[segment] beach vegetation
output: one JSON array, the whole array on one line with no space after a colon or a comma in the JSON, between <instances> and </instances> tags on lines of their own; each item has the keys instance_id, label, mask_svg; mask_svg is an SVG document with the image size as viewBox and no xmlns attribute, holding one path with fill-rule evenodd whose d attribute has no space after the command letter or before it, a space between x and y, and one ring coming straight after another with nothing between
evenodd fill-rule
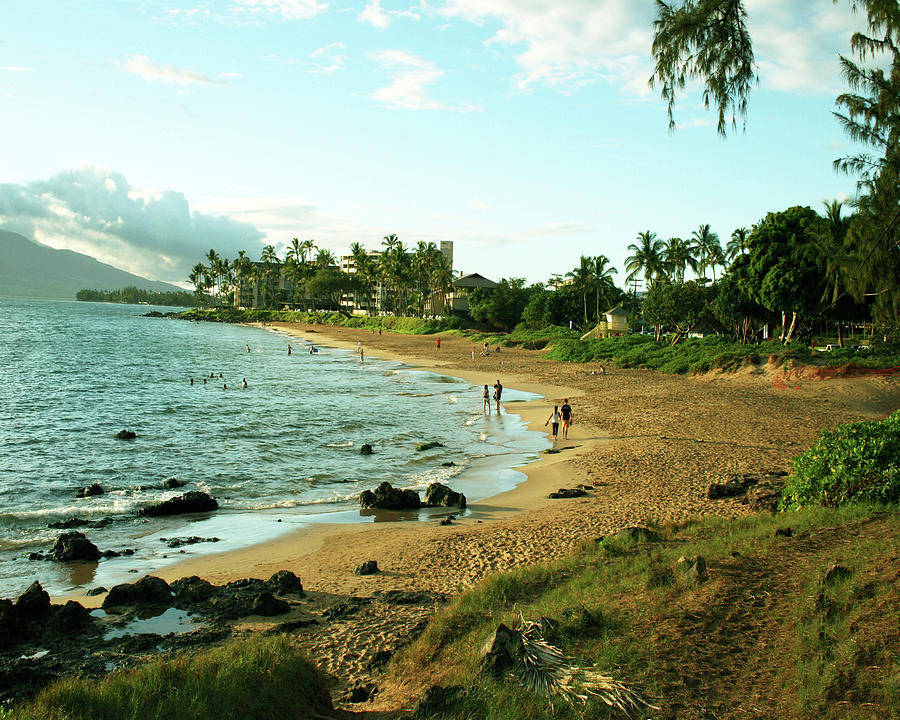
<instances>
[{"instance_id":1,"label":"beach vegetation","mask_svg":"<svg viewBox=\"0 0 900 720\"><path fill-rule=\"evenodd\" d=\"M522 687L512 674L497 679L481 674L479 662L483 645L500 623L513 627L521 620L554 619L544 640L559 648L579 666L619 680L653 704L690 716L750 705L765 697L768 711L787 717L844 718L858 712L886 718L900 712L896 634L884 635L900 621L900 598L890 558L900 530L897 508L863 503L833 508L817 506L793 512L730 518L709 517L656 527L657 539L650 541L620 536L587 540L563 560L492 575L461 594L435 616L421 636L396 656L388 670L388 682L462 686L466 691L438 716L442 718L616 718L603 703L591 698L583 705L556 702ZM699 580L678 572L681 558L704 557L709 575ZM646 709L633 717L660 717L660 713ZM788 528L793 532L790 539L774 532ZM836 563L846 571L828 573Z\"/></svg>"},{"instance_id":2,"label":"beach vegetation","mask_svg":"<svg viewBox=\"0 0 900 720\"><path fill-rule=\"evenodd\" d=\"M900 498L900 410L881 421L864 421L840 425L835 431L823 431L810 449L795 459L792 473L783 493L782 506L789 509L814 505L838 506L846 503L861 502L897 503Z\"/></svg>"},{"instance_id":3,"label":"beach vegetation","mask_svg":"<svg viewBox=\"0 0 900 720\"><path fill-rule=\"evenodd\" d=\"M101 679L77 677L62 679L45 688L32 700L13 708L8 717L12 720L169 720L239 720L246 718L281 720L285 718L327 716L332 706L323 675L286 637L256 636L234 641L221 647L155 659L137 668L116 671Z\"/></svg>"},{"instance_id":4,"label":"beach vegetation","mask_svg":"<svg viewBox=\"0 0 900 720\"><path fill-rule=\"evenodd\" d=\"M129 286L119 290L103 290L81 289L76 294L76 300L82 301L120 303L125 304L142 304L171 307L195 307L197 298L191 293L186 291L178 292L163 292L139 289L133 286Z\"/></svg>"}]
</instances>

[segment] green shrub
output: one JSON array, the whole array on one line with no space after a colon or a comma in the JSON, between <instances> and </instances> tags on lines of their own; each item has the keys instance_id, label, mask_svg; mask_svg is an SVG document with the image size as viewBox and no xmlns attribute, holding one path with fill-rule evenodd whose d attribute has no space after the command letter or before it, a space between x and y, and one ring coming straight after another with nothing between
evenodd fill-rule
<instances>
[{"instance_id":1,"label":"green shrub","mask_svg":"<svg viewBox=\"0 0 900 720\"><path fill-rule=\"evenodd\" d=\"M813 446L806 452L795 459L793 472L783 492L782 507L788 509L817 505L836 506L851 502L868 501L883 503L896 503L900 497L900 410L882 421L866 421L841 425L834 432L823 431Z\"/></svg>"}]
</instances>

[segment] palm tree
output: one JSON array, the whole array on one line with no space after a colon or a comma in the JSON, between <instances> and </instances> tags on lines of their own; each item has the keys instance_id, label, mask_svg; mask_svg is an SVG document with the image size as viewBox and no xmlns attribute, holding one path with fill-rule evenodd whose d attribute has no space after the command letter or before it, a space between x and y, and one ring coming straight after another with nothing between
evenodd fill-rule
<instances>
[{"instance_id":1,"label":"palm tree","mask_svg":"<svg viewBox=\"0 0 900 720\"><path fill-rule=\"evenodd\" d=\"M717 264L723 264L724 256L719 237L716 233L710 231L710 224L701 224L698 229L692 233L695 243L696 251L698 255L698 268L701 278L705 279L705 272L706 268L711 268L713 273L713 282L715 285L716 280L715 275L715 268Z\"/></svg>"},{"instance_id":2,"label":"palm tree","mask_svg":"<svg viewBox=\"0 0 900 720\"><path fill-rule=\"evenodd\" d=\"M199 305L203 307L204 301L204 277L206 269L202 262L199 262L194 265L191 272L188 277L189 281L195 286L195 293Z\"/></svg>"},{"instance_id":3,"label":"palm tree","mask_svg":"<svg viewBox=\"0 0 900 720\"><path fill-rule=\"evenodd\" d=\"M240 304L244 283L246 283L248 287L252 287L253 269L253 263L246 255L246 251L240 250L233 264L237 287L237 292L236 305Z\"/></svg>"},{"instance_id":4,"label":"palm tree","mask_svg":"<svg viewBox=\"0 0 900 720\"><path fill-rule=\"evenodd\" d=\"M665 241L662 256L668 275L678 282L683 283L686 270L688 268L697 273L698 263L694 254L695 248L688 242L676 236Z\"/></svg>"},{"instance_id":5,"label":"palm tree","mask_svg":"<svg viewBox=\"0 0 900 720\"><path fill-rule=\"evenodd\" d=\"M849 218L841 217L843 202L835 200L825 203L825 221L822 228L815 235L815 241L818 252L817 259L825 277L826 282L821 301L829 303L826 312L834 309L841 294L841 287L845 282L846 270L849 258L845 243L845 238L850 222ZM842 325L839 319L837 325L839 346L843 347Z\"/></svg>"},{"instance_id":6,"label":"palm tree","mask_svg":"<svg viewBox=\"0 0 900 720\"><path fill-rule=\"evenodd\" d=\"M384 249L379 260L379 274L383 285L388 292L389 305L395 314L397 310L402 279L402 261L401 256L405 255L402 243L395 233L383 237L382 245Z\"/></svg>"},{"instance_id":7,"label":"palm tree","mask_svg":"<svg viewBox=\"0 0 900 720\"><path fill-rule=\"evenodd\" d=\"M738 256L744 254L747 248L747 238L749 234L749 229L742 227L734 230L725 248L725 254L726 258L729 262L733 262Z\"/></svg>"},{"instance_id":8,"label":"palm tree","mask_svg":"<svg viewBox=\"0 0 900 720\"><path fill-rule=\"evenodd\" d=\"M571 271L566 273L566 277L572 278L574 287L577 291L582 292L584 308L584 324L587 325L589 321L588 317L587 300L588 294L593 290L594 264L592 258L581 255L579 265Z\"/></svg>"},{"instance_id":9,"label":"palm tree","mask_svg":"<svg viewBox=\"0 0 900 720\"><path fill-rule=\"evenodd\" d=\"M315 266L318 268L328 268L336 264L336 257L333 251L323 248L318 250L315 260Z\"/></svg>"},{"instance_id":10,"label":"palm tree","mask_svg":"<svg viewBox=\"0 0 900 720\"><path fill-rule=\"evenodd\" d=\"M452 289L453 277L452 263L444 253L438 251L434 259L434 265L431 272L430 281L430 285L434 292L440 296L441 300L442 313L447 315L447 298Z\"/></svg>"},{"instance_id":11,"label":"palm tree","mask_svg":"<svg viewBox=\"0 0 900 720\"><path fill-rule=\"evenodd\" d=\"M354 266L356 279L355 288L356 292L355 303L358 308L364 305L370 315L372 310L371 295L375 280L373 264L367 251L361 243L355 242L350 245L350 252Z\"/></svg>"},{"instance_id":12,"label":"palm tree","mask_svg":"<svg viewBox=\"0 0 900 720\"><path fill-rule=\"evenodd\" d=\"M218 295L218 290L220 270L220 259L214 248L210 249L206 255L206 257L209 261L208 272L212 282L212 286L216 288L216 292L212 295Z\"/></svg>"},{"instance_id":13,"label":"palm tree","mask_svg":"<svg viewBox=\"0 0 900 720\"><path fill-rule=\"evenodd\" d=\"M266 245L263 250L261 256L261 261L263 265L263 287L262 285L263 305L267 308L272 307L277 296L277 285L280 273L280 262L273 245Z\"/></svg>"},{"instance_id":14,"label":"palm tree","mask_svg":"<svg viewBox=\"0 0 900 720\"><path fill-rule=\"evenodd\" d=\"M604 305L608 308L610 304L610 294L614 287L611 275L618 273L615 267L608 266L611 261L607 256L601 254L591 259L591 279L595 293L595 319L599 323L601 313L600 308L600 298L603 297Z\"/></svg>"},{"instance_id":15,"label":"palm tree","mask_svg":"<svg viewBox=\"0 0 900 720\"><path fill-rule=\"evenodd\" d=\"M665 264L662 257L663 245L654 232L648 230L637 234L638 243L631 243L627 249L633 254L626 259L625 269L629 274L626 279L630 280L642 271L648 287L652 287L654 280L665 275Z\"/></svg>"}]
</instances>

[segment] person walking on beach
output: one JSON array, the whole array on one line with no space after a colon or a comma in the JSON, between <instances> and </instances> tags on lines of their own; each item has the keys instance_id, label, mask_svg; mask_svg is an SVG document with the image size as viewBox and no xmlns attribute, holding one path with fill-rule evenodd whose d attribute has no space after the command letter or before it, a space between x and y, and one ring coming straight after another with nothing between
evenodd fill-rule
<instances>
[{"instance_id":1,"label":"person walking on beach","mask_svg":"<svg viewBox=\"0 0 900 720\"><path fill-rule=\"evenodd\" d=\"M563 404L560 409L562 421L562 430L563 440L568 440L568 431L573 419L572 407L569 404L568 398L565 398Z\"/></svg>"},{"instance_id":2,"label":"person walking on beach","mask_svg":"<svg viewBox=\"0 0 900 720\"><path fill-rule=\"evenodd\" d=\"M494 398L496 402L496 407L498 415L500 412L500 405L503 388L499 378L494 386Z\"/></svg>"},{"instance_id":3,"label":"person walking on beach","mask_svg":"<svg viewBox=\"0 0 900 720\"><path fill-rule=\"evenodd\" d=\"M436 346L437 350L440 350L441 344L441 339L439 335L436 340Z\"/></svg>"},{"instance_id":4,"label":"person walking on beach","mask_svg":"<svg viewBox=\"0 0 900 720\"><path fill-rule=\"evenodd\" d=\"M486 383L483 390L483 412L486 412L487 414L491 414L491 410L490 397L489 389Z\"/></svg>"},{"instance_id":5,"label":"person walking on beach","mask_svg":"<svg viewBox=\"0 0 900 720\"><path fill-rule=\"evenodd\" d=\"M560 421L560 413L557 405L555 404L552 412L545 423L545 427L552 422L552 438L555 443L558 438L558 432Z\"/></svg>"},{"instance_id":6,"label":"person walking on beach","mask_svg":"<svg viewBox=\"0 0 900 720\"><path fill-rule=\"evenodd\" d=\"M476 349L474 345L473 345L471 353L471 358L473 362L475 359L475 351Z\"/></svg>"}]
</instances>

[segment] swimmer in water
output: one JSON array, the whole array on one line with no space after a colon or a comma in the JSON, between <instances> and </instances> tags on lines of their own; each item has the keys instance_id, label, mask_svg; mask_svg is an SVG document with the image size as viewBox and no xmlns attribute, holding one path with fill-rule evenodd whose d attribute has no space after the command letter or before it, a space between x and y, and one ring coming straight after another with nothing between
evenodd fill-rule
<instances>
[{"instance_id":1,"label":"swimmer in water","mask_svg":"<svg viewBox=\"0 0 900 720\"><path fill-rule=\"evenodd\" d=\"M246 379L244 378L243 377L241 386L243 389L247 389L248 385Z\"/></svg>"},{"instance_id":2,"label":"swimmer in water","mask_svg":"<svg viewBox=\"0 0 900 720\"><path fill-rule=\"evenodd\" d=\"M249 354L251 351L251 349L249 345L246 345L246 350Z\"/></svg>"}]
</instances>

